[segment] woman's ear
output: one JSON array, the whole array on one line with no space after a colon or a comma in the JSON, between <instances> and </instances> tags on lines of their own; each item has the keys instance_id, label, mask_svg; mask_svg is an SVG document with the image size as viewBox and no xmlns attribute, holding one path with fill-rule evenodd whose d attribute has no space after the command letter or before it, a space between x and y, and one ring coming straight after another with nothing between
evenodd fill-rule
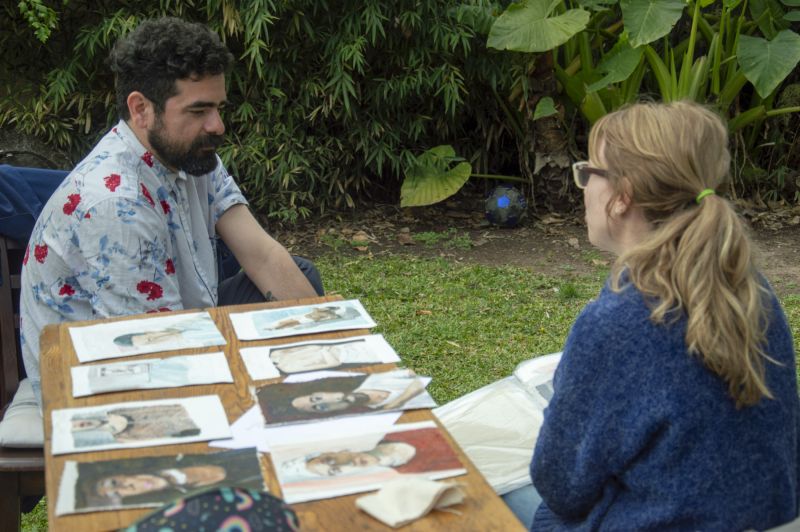
<instances>
[{"instance_id":1,"label":"woman's ear","mask_svg":"<svg viewBox=\"0 0 800 532\"><path fill-rule=\"evenodd\" d=\"M629 211L632 204L632 187L629 181L623 177L620 181L622 192L613 200L612 213L617 216L622 216Z\"/></svg>"}]
</instances>

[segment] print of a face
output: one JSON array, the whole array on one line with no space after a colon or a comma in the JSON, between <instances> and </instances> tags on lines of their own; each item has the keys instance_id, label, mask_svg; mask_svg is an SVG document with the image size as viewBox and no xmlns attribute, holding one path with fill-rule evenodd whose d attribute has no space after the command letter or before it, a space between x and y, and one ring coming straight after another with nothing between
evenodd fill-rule
<instances>
[{"instance_id":1,"label":"print of a face","mask_svg":"<svg viewBox=\"0 0 800 532\"><path fill-rule=\"evenodd\" d=\"M306 412L321 412L340 411L348 409L354 406L359 406L368 404L370 400L369 396L360 392L342 393L344 392L324 392L320 391L307 395L297 397L292 401L292 405L295 409Z\"/></svg>"},{"instance_id":2,"label":"print of a face","mask_svg":"<svg viewBox=\"0 0 800 532\"><path fill-rule=\"evenodd\" d=\"M286 373L290 373L307 370L334 367L341 364L338 346L328 345L307 345L295 347L272 350L270 353L270 358L277 368Z\"/></svg>"},{"instance_id":3,"label":"print of a face","mask_svg":"<svg viewBox=\"0 0 800 532\"><path fill-rule=\"evenodd\" d=\"M351 473L360 469L377 466L380 463L376 457L366 452L360 452L341 451L335 452L324 453L306 462L306 468L313 473L322 476L334 476Z\"/></svg>"},{"instance_id":4,"label":"print of a face","mask_svg":"<svg viewBox=\"0 0 800 532\"><path fill-rule=\"evenodd\" d=\"M181 332L177 329L166 329L161 331L154 331L133 335L131 338L132 345L138 347L173 341L180 341L181 337Z\"/></svg>"},{"instance_id":5,"label":"print of a face","mask_svg":"<svg viewBox=\"0 0 800 532\"><path fill-rule=\"evenodd\" d=\"M114 435L119 434L127 428L128 420L123 416L112 413L108 413L104 417L82 418L73 418L71 421L72 432L78 432L92 430L105 430Z\"/></svg>"},{"instance_id":6,"label":"print of a face","mask_svg":"<svg viewBox=\"0 0 800 532\"><path fill-rule=\"evenodd\" d=\"M138 474L134 475L116 475L105 478L97 482L96 491L101 496L111 498L123 498L161 490L170 486L169 482L164 478L160 476L151 474Z\"/></svg>"},{"instance_id":7,"label":"print of a face","mask_svg":"<svg viewBox=\"0 0 800 532\"><path fill-rule=\"evenodd\" d=\"M329 319L334 319L339 316L336 312L338 309L338 307L318 307L313 309L308 315L309 318L315 321L323 321Z\"/></svg>"}]
</instances>

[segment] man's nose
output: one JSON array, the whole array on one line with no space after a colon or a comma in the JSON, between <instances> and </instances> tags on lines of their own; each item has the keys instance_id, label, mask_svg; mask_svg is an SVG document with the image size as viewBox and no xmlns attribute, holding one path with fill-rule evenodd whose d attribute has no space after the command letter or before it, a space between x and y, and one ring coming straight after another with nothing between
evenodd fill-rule
<instances>
[{"instance_id":1,"label":"man's nose","mask_svg":"<svg viewBox=\"0 0 800 532\"><path fill-rule=\"evenodd\" d=\"M225 130L225 126L219 111L215 109L209 114L205 124L205 131L210 134L216 135L220 135L224 134Z\"/></svg>"}]
</instances>

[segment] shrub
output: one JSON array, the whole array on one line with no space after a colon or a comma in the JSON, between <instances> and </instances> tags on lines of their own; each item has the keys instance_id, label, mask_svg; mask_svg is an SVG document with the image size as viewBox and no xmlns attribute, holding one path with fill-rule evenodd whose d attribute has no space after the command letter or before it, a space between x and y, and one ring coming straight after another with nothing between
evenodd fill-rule
<instances>
[{"instance_id":1,"label":"shrub","mask_svg":"<svg viewBox=\"0 0 800 532\"><path fill-rule=\"evenodd\" d=\"M445 139L482 166L512 164L501 148L506 138L496 97L488 97L509 84L505 58L482 47L482 38L455 16L449 0L348 1L290 0L198 0L195 4L173 0L143 0L139 2L71 0L63 4L50 0L25 0L0 8L0 74L4 81L0 91L0 127L12 127L66 150L77 161L117 118L112 97L113 80L104 61L114 41L144 18L167 14L207 23L221 35L238 60L228 85L229 111L226 117L228 141L220 154L257 210L270 216L288 220L333 207L354 207L360 197L389 195L395 200L401 173L413 155Z\"/></svg>"}]
</instances>

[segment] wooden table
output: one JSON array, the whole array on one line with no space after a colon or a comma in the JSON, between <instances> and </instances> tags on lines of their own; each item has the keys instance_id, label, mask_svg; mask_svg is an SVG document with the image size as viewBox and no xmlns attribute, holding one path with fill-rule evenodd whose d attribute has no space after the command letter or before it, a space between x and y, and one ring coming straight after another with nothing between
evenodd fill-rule
<instances>
[{"instance_id":1,"label":"wooden table","mask_svg":"<svg viewBox=\"0 0 800 532\"><path fill-rule=\"evenodd\" d=\"M221 399L231 424L255 404L247 388L253 383L238 352L240 346L228 315L236 312L337 300L342 298L330 297L207 309L228 343L224 348L235 383L111 393L73 399L70 368L79 364L68 331L70 326L100 323L93 321L46 326L41 338L41 368L45 430L46 490L48 501L48 519L51 530L86 531L116 529L126 526L154 509L107 511L56 517L55 510L60 479L66 459L82 462L150 456L175 455L181 453L199 453L221 451L204 443L198 443L70 454L55 456L51 454L52 411L56 409L101 405L120 402L217 394ZM503 531L524 530L522 526L443 428L441 428L467 469L468 474L451 479L464 484L467 497L464 503L453 508L460 514L436 511L404 528L404 530L494 530ZM302 530L392 530L356 508L353 501L361 494L292 505L298 515ZM369 333L362 330L317 334L251 342L242 342L242 346L266 345L311 339L336 338ZM281 491L268 456L261 455L262 470L270 492L279 495ZM140 358L162 357L183 354L219 352L223 346L141 355ZM400 423L436 419L428 409L403 413ZM154 315L128 316L119 320L149 317ZM393 365L382 365L375 369L387 369Z\"/></svg>"}]
</instances>

